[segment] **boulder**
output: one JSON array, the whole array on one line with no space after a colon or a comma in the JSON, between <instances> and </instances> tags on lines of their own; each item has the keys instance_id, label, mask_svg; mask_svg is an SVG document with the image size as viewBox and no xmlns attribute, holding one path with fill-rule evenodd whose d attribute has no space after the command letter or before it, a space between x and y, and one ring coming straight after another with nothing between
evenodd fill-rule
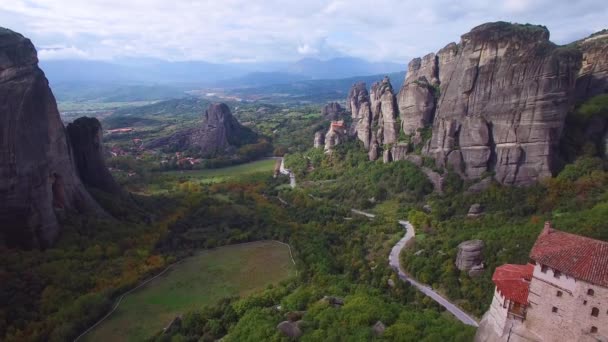
<instances>
[{"instance_id":1,"label":"boulder","mask_svg":"<svg viewBox=\"0 0 608 342\"><path fill-rule=\"evenodd\" d=\"M300 337L302 334L302 332L299 326L298 322L284 321L280 322L277 326L277 330L284 335L292 339L296 339Z\"/></svg>"},{"instance_id":2,"label":"boulder","mask_svg":"<svg viewBox=\"0 0 608 342\"><path fill-rule=\"evenodd\" d=\"M473 267L481 265L483 261L483 256L484 242L481 240L470 240L462 242L458 246L458 251L457 258L455 263L458 269L462 271L470 271Z\"/></svg>"},{"instance_id":3,"label":"boulder","mask_svg":"<svg viewBox=\"0 0 608 342\"><path fill-rule=\"evenodd\" d=\"M97 118L81 117L68 124L67 128L67 132L80 179L88 186L113 194L121 194L122 190L106 167L104 156L102 140L102 127Z\"/></svg>"},{"instance_id":4,"label":"boulder","mask_svg":"<svg viewBox=\"0 0 608 342\"><path fill-rule=\"evenodd\" d=\"M344 301L342 298L331 296L324 296L322 299L322 301L326 302L330 305L334 307L340 307L344 305Z\"/></svg>"},{"instance_id":5,"label":"boulder","mask_svg":"<svg viewBox=\"0 0 608 342\"><path fill-rule=\"evenodd\" d=\"M467 214L467 217L478 217L482 215L483 213L483 208L480 203L476 203L471 205Z\"/></svg>"},{"instance_id":6,"label":"boulder","mask_svg":"<svg viewBox=\"0 0 608 342\"><path fill-rule=\"evenodd\" d=\"M381 336L384 332L386 329L386 327L384 323L380 321L378 321L372 326L372 330L375 336Z\"/></svg>"},{"instance_id":7,"label":"boulder","mask_svg":"<svg viewBox=\"0 0 608 342\"><path fill-rule=\"evenodd\" d=\"M57 215L61 212L68 211L98 215L104 215L103 211L86 190L79 177L62 121L60 117L55 99L43 71L39 68L37 54L32 42L20 34L4 28L0 28L0 240L10 247L33 248L50 246L59 234L60 228Z\"/></svg>"}]
</instances>

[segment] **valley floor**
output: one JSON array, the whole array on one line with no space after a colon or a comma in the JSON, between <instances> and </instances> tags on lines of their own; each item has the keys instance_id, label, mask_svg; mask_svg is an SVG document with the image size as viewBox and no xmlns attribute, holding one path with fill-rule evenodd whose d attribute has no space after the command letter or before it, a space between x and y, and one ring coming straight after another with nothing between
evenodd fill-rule
<instances>
[{"instance_id":1,"label":"valley floor","mask_svg":"<svg viewBox=\"0 0 608 342\"><path fill-rule=\"evenodd\" d=\"M177 316L197 308L217 302L219 299L238 295L243 296L285 279L295 274L295 267L292 262L288 246L274 241L260 241L222 247L210 250L205 250L192 257L185 259L159 278L124 298L117 310L106 320L84 337L81 341L141 341L152 336L166 326Z\"/></svg>"}]
</instances>

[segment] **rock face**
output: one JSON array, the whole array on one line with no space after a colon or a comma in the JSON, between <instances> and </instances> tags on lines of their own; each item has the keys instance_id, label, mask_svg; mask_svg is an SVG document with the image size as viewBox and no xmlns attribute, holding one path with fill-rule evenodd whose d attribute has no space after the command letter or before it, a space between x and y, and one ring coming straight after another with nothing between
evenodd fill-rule
<instances>
[{"instance_id":1,"label":"rock face","mask_svg":"<svg viewBox=\"0 0 608 342\"><path fill-rule=\"evenodd\" d=\"M462 242L458 246L458 252L456 261L456 265L459 270L464 271L468 271L477 266L482 265L483 260L482 256L484 247L484 244L482 240L470 240Z\"/></svg>"},{"instance_id":2,"label":"rock face","mask_svg":"<svg viewBox=\"0 0 608 342\"><path fill-rule=\"evenodd\" d=\"M321 113L323 117L329 120L339 120L341 116L345 111L345 110L339 103L335 102L330 102L325 105L322 109Z\"/></svg>"},{"instance_id":3,"label":"rock face","mask_svg":"<svg viewBox=\"0 0 608 342\"><path fill-rule=\"evenodd\" d=\"M364 143L364 148L369 150L371 137L371 121L372 117L370 99L365 82L360 82L353 85L350 90L347 99L347 107L351 112L353 123L351 129L351 135L355 135L360 140Z\"/></svg>"},{"instance_id":4,"label":"rock face","mask_svg":"<svg viewBox=\"0 0 608 342\"><path fill-rule=\"evenodd\" d=\"M541 178L548 177L554 169L558 142L566 114L572 102L575 78L580 64L581 55L578 51L558 48L549 42L549 32L543 27L527 25L514 25L500 22L481 25L463 36L459 45L449 45L438 53L438 65L441 96L438 100L429 152L441 166L451 166L467 178L479 178L484 171L495 171L497 181L506 184L529 184Z\"/></svg>"},{"instance_id":5,"label":"rock face","mask_svg":"<svg viewBox=\"0 0 608 342\"><path fill-rule=\"evenodd\" d=\"M325 141L325 134L321 131L317 132L316 131L314 138L314 148L320 148L324 147Z\"/></svg>"},{"instance_id":6,"label":"rock face","mask_svg":"<svg viewBox=\"0 0 608 342\"><path fill-rule=\"evenodd\" d=\"M388 77L386 77L380 82L374 83L371 88L372 92L371 96L372 122L371 129L373 130L377 126L377 137L379 145L388 144L392 144L396 142L399 134L399 128L396 120L398 113L396 100L391 83Z\"/></svg>"},{"instance_id":7,"label":"rock face","mask_svg":"<svg viewBox=\"0 0 608 342\"><path fill-rule=\"evenodd\" d=\"M121 194L121 189L108 170L105 164L102 141L102 128L100 123L96 118L82 117L67 125L67 129L70 145L72 146L74 158L80 178L86 185L92 187L114 194Z\"/></svg>"},{"instance_id":8,"label":"rock face","mask_svg":"<svg viewBox=\"0 0 608 342\"><path fill-rule=\"evenodd\" d=\"M229 152L239 146L255 142L257 138L256 134L249 129L241 125L232 115L228 106L223 103L212 103L203 114L201 125L197 128L180 131L168 137L158 139L151 142L146 145L147 148L154 148L170 146L178 150L184 150L191 147L198 147L203 156L212 157Z\"/></svg>"},{"instance_id":9,"label":"rock face","mask_svg":"<svg viewBox=\"0 0 608 342\"><path fill-rule=\"evenodd\" d=\"M566 115L573 105L596 95L608 92L608 31L604 30L573 44L560 47L549 41L549 33L546 27L495 22L481 25L462 35L459 43L450 43L436 53L413 59L409 64L406 79L396 99L397 111L391 98L387 80L373 85L369 96L363 83L355 84L349 94L348 101L353 117L357 137L363 142L371 160L384 156L384 148L390 147L390 160L405 160L407 155L418 152L422 146L422 154L434 158L438 166L452 169L466 179L478 179L490 174L499 183L511 185L527 185L554 174L559 166L558 145L562 132ZM398 112L401 123L397 129L387 128L394 124ZM407 143L399 142L400 130L409 138ZM428 132L422 128L433 128L430 140ZM597 134L606 134L605 129Z\"/></svg>"},{"instance_id":10,"label":"rock face","mask_svg":"<svg viewBox=\"0 0 608 342\"><path fill-rule=\"evenodd\" d=\"M591 97L608 92L608 31L604 30L576 43L578 47L582 52L582 65L578 73L576 84L576 98L577 102L581 102Z\"/></svg>"},{"instance_id":11,"label":"rock face","mask_svg":"<svg viewBox=\"0 0 608 342\"><path fill-rule=\"evenodd\" d=\"M467 217L478 217L482 215L483 213L483 207L478 203L476 203L471 205L467 214Z\"/></svg>"},{"instance_id":12,"label":"rock face","mask_svg":"<svg viewBox=\"0 0 608 342\"><path fill-rule=\"evenodd\" d=\"M302 334L302 332L299 326L300 324L299 322L283 321L284 322L280 322L277 326L277 330L284 335L292 339L296 339L300 337Z\"/></svg>"},{"instance_id":13,"label":"rock face","mask_svg":"<svg viewBox=\"0 0 608 342\"><path fill-rule=\"evenodd\" d=\"M396 99L389 79L386 76L382 81L373 84L371 90L371 98L367 91L365 83L358 83L354 84L350 91L347 99L353 120L353 125L350 130L352 135L354 135L363 142L365 150L368 150L369 160L375 160L381 155L383 155L382 146L392 144L397 142L399 134L398 113Z\"/></svg>"},{"instance_id":14,"label":"rock face","mask_svg":"<svg viewBox=\"0 0 608 342\"><path fill-rule=\"evenodd\" d=\"M331 121L330 127L328 131L325 135L325 145L324 150L327 152L332 152L333 148L346 140L346 129L343 121Z\"/></svg>"},{"instance_id":15,"label":"rock face","mask_svg":"<svg viewBox=\"0 0 608 342\"><path fill-rule=\"evenodd\" d=\"M423 59L417 58L413 59L408 65L408 70L405 81L398 95L397 99L401 122L401 128L405 134L409 135L413 134L419 129L429 126L432 122L435 105L435 88L438 84L438 77L437 56L433 53L426 55Z\"/></svg>"},{"instance_id":16,"label":"rock face","mask_svg":"<svg viewBox=\"0 0 608 342\"><path fill-rule=\"evenodd\" d=\"M0 204L0 234L6 245L20 247L44 247L50 245L58 235L60 229L57 214L66 210L79 212L102 213L101 209L85 189L79 178L66 137L65 130L60 118L55 99L44 74L38 66L37 53L31 41L12 31L0 27Z\"/></svg>"}]
</instances>

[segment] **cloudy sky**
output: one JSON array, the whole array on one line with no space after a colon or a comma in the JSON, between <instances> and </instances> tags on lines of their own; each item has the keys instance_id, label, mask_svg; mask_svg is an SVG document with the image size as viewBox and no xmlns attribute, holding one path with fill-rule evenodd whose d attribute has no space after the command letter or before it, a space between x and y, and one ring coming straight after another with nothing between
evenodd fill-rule
<instances>
[{"instance_id":1,"label":"cloudy sky","mask_svg":"<svg viewBox=\"0 0 608 342\"><path fill-rule=\"evenodd\" d=\"M557 43L566 43L608 27L608 6L605 0L431 0L420 1L398 0L127 0L0 0L0 24L28 36L38 48L41 59L83 58L105 60L126 57L145 57L172 60L203 60L215 62L259 62L296 60L305 57L330 58L340 56L353 56L375 61L407 62L410 58L437 50L477 25L485 22L498 20L546 25L550 30L552 40Z\"/></svg>"}]
</instances>

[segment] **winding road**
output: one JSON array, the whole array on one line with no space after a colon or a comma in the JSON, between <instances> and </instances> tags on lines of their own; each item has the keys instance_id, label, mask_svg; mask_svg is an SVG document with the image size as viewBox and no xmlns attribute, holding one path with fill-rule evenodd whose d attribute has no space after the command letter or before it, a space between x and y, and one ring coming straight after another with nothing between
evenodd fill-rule
<instances>
[{"instance_id":1,"label":"winding road","mask_svg":"<svg viewBox=\"0 0 608 342\"><path fill-rule=\"evenodd\" d=\"M459 320L465 324L476 327L478 327L478 322L468 314L433 290L430 286L419 282L407 275L401 266L399 257L401 252L406 245L415 235L415 231L413 225L408 221L399 220L399 224L405 228L406 232L402 239L393 247L389 256L389 265L397 272L400 279L409 283L442 306L451 313Z\"/></svg>"}]
</instances>

